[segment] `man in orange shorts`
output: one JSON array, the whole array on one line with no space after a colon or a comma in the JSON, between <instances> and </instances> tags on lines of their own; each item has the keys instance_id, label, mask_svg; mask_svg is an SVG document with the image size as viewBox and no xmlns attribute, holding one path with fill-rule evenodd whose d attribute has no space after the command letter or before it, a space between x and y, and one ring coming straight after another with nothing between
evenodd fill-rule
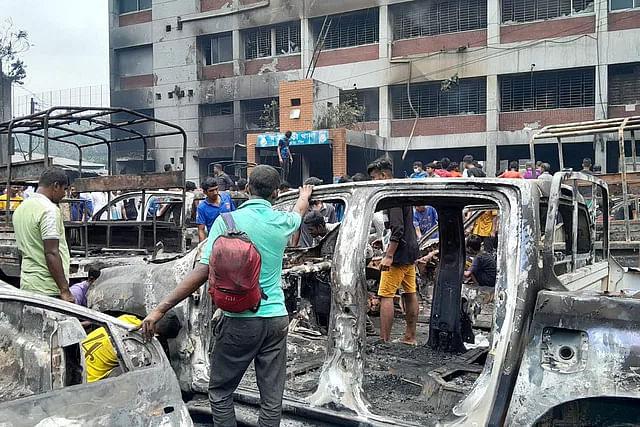
<instances>
[{"instance_id":1,"label":"man in orange shorts","mask_svg":"<svg viewBox=\"0 0 640 427\"><path fill-rule=\"evenodd\" d=\"M416 326L418 314L418 301L416 291L416 280L415 263L419 255L419 251L415 229L413 225L413 208L409 206L391 208L387 211L389 226L391 233L390 241L384 257L381 263L381 278L378 293L380 297L380 327L381 339L386 342L390 341L394 315L394 306L393 299L398 289L402 286L404 292L402 296L405 309L406 330L404 336L397 341L411 345L416 345ZM392 164L388 159L382 158L368 165L368 172L373 180L384 180L392 178Z\"/></svg>"}]
</instances>

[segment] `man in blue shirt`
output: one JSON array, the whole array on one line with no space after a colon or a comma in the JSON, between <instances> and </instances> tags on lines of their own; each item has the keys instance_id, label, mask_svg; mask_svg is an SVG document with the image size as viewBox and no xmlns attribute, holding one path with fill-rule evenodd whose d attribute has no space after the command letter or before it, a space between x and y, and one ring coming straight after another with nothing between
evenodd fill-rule
<instances>
[{"instance_id":1,"label":"man in blue shirt","mask_svg":"<svg viewBox=\"0 0 640 427\"><path fill-rule=\"evenodd\" d=\"M293 162L293 158L290 151L290 139L292 132L286 130L284 138L280 139L278 143L278 154L279 162L282 168L281 173L281 177L282 181L287 181L290 169L290 167Z\"/></svg>"},{"instance_id":2,"label":"man in blue shirt","mask_svg":"<svg viewBox=\"0 0 640 427\"><path fill-rule=\"evenodd\" d=\"M284 301L284 294L281 286L282 260L287 243L292 234L299 229L303 216L307 210L313 187L306 185L299 190L299 197L292 212L275 211L271 203L277 198L280 179L278 172L268 165L257 165L248 180L249 199L232 216L238 230L246 233L261 256L259 283L267 298L263 299L257 312L225 313L223 318L215 327L215 343L210 359L209 399L212 409L214 425L227 426L236 425L233 401L233 394L249 365L255 360L256 381L259 385L261 406L259 426L278 426L280 422L287 361L286 341L289 319ZM148 339L152 337L157 323L169 310L196 291L208 279L210 254L217 238L228 230L221 217L214 223L200 261L192 272L188 274L172 293L168 296L145 318L140 326L144 335Z\"/></svg>"},{"instance_id":3,"label":"man in blue shirt","mask_svg":"<svg viewBox=\"0 0 640 427\"><path fill-rule=\"evenodd\" d=\"M426 172L424 172L423 167L423 163L420 161L415 161L413 164L413 172L410 176L410 178L425 178L426 176Z\"/></svg>"},{"instance_id":4,"label":"man in blue shirt","mask_svg":"<svg viewBox=\"0 0 640 427\"><path fill-rule=\"evenodd\" d=\"M418 240L429 230L435 226L438 222L438 218L436 210L431 206L417 206L414 211L413 220L413 224L415 228ZM436 238L439 236L437 232L432 235L432 238Z\"/></svg>"},{"instance_id":5,"label":"man in blue shirt","mask_svg":"<svg viewBox=\"0 0 640 427\"><path fill-rule=\"evenodd\" d=\"M198 227L199 241L201 242L205 240L216 218L222 213L235 211L235 207L231 198L226 192L219 192L218 182L212 177L208 177L201 185L206 197L197 207L196 222Z\"/></svg>"}]
</instances>

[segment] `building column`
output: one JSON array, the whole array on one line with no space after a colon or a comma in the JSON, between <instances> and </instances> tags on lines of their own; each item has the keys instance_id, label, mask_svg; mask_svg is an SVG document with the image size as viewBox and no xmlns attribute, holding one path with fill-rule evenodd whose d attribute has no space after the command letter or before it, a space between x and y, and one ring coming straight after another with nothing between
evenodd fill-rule
<instances>
[{"instance_id":1,"label":"building column","mask_svg":"<svg viewBox=\"0 0 640 427\"><path fill-rule=\"evenodd\" d=\"M487 88L486 89L487 94L486 117L486 172L488 176L495 176L498 158L497 157L497 147L499 127L499 88L497 75L488 75L486 79Z\"/></svg>"},{"instance_id":2,"label":"building column","mask_svg":"<svg viewBox=\"0 0 640 427\"><path fill-rule=\"evenodd\" d=\"M487 0L487 44L489 45L500 44L500 35L501 13L501 9L500 4L501 0Z\"/></svg>"},{"instance_id":3,"label":"building column","mask_svg":"<svg viewBox=\"0 0 640 427\"><path fill-rule=\"evenodd\" d=\"M342 128L330 130L330 138L332 146L332 156L333 174L334 182L343 175L347 173L346 129Z\"/></svg>"},{"instance_id":4,"label":"building column","mask_svg":"<svg viewBox=\"0 0 640 427\"><path fill-rule=\"evenodd\" d=\"M242 109L241 101L237 100L233 100L233 113L234 111L233 119L233 123L234 131L233 129L234 137L234 143L238 143L245 144L244 137L245 124L244 121L244 113Z\"/></svg>"},{"instance_id":5,"label":"building column","mask_svg":"<svg viewBox=\"0 0 640 427\"><path fill-rule=\"evenodd\" d=\"M379 136L389 139L391 136L391 113L389 95L389 86L381 86L379 89Z\"/></svg>"},{"instance_id":6,"label":"building column","mask_svg":"<svg viewBox=\"0 0 640 427\"><path fill-rule=\"evenodd\" d=\"M388 5L384 4L379 7L379 58L385 58L389 57L390 45L393 38L393 34L392 30Z\"/></svg>"},{"instance_id":7,"label":"building column","mask_svg":"<svg viewBox=\"0 0 640 427\"><path fill-rule=\"evenodd\" d=\"M241 38L241 34L239 30L232 30L232 48L233 68L233 72L234 76L238 76L243 74L241 64L242 66L242 58L243 56Z\"/></svg>"},{"instance_id":8,"label":"building column","mask_svg":"<svg viewBox=\"0 0 640 427\"><path fill-rule=\"evenodd\" d=\"M301 74L300 78L304 78L307 69L310 63L313 56L314 48L314 43L312 27L310 19L304 17L301 21Z\"/></svg>"},{"instance_id":9,"label":"building column","mask_svg":"<svg viewBox=\"0 0 640 427\"><path fill-rule=\"evenodd\" d=\"M259 158L257 154L257 134L248 134L246 138L246 144L247 162L259 163ZM250 172L248 170L248 175Z\"/></svg>"},{"instance_id":10,"label":"building column","mask_svg":"<svg viewBox=\"0 0 640 427\"><path fill-rule=\"evenodd\" d=\"M596 0L594 5L596 14L595 19L596 43L598 43L597 50L593 56L597 61L596 67L595 94L595 119L598 120L608 118L608 67L607 63L608 53L608 0Z\"/></svg>"}]
</instances>

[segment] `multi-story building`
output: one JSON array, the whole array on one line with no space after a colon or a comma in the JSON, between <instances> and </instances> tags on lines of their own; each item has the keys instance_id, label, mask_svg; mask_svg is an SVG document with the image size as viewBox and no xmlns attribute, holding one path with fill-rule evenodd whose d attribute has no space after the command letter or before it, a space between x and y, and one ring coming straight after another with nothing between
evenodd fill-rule
<instances>
[{"instance_id":1,"label":"multi-story building","mask_svg":"<svg viewBox=\"0 0 640 427\"><path fill-rule=\"evenodd\" d=\"M446 156L458 161L467 153L485 162L488 173L494 172L503 161L530 157L527 145L532 133L546 125L640 114L640 0L351 0L345 1L277 0L110 0L111 104L141 110L185 127L189 143L187 165L189 178L204 174L208 163L216 159L231 158L235 144L245 144L247 133L256 133L267 126L263 108L279 95L279 82L302 79L312 74L314 79L340 88L342 97L351 94L367 108L359 128L384 137L384 148L396 161L396 176L409 169L412 159L427 161ZM566 143L564 157L566 165L578 168L583 157L590 157L605 170L617 171L617 143L605 139ZM155 147L156 168L167 162L181 163L177 142L175 146ZM540 145L535 156L558 166L556 144ZM404 161L399 158L410 140L408 157ZM319 38L323 40L321 53L313 56Z\"/></svg>"}]
</instances>

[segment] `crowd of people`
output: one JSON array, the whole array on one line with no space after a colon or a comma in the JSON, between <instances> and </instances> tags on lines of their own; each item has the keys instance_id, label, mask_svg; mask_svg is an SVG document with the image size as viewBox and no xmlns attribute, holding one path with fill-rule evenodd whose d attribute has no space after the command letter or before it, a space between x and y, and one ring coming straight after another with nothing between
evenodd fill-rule
<instances>
[{"instance_id":1,"label":"crowd of people","mask_svg":"<svg viewBox=\"0 0 640 427\"><path fill-rule=\"evenodd\" d=\"M344 205L327 203L312 197L313 187L324 183L315 176L307 179L299 190L297 201L291 212L273 210L272 205L280 195L290 189L281 172L270 166L258 165L252 171L248 180L240 179L236 182L216 164L213 174L205 179L198 189L194 182L187 182L187 212L197 223L200 241L207 239L200 261L170 294L142 320L134 316L120 318L140 329L147 338L159 334L163 339L175 337L180 327L171 309L196 291L209 277L209 264L214 242L229 233L227 222L220 219L222 214L232 214L235 231L243 233L261 255L259 282L262 298L256 309L237 313L228 312L215 327L216 341L211 354L209 396L216 424L233 424L233 394L250 363L255 360L256 377L261 392L260 425L277 425L280 419L286 368L286 342L289 320L281 285L282 261L286 247L312 247L344 219ZM28 192L12 186L8 197L0 198L0 203L11 203L16 240L22 257L21 289L30 291L86 306L88 290L101 274L98 268L89 269L87 281L69 285L69 251L65 237L63 215L58 203L64 198L70 198L70 216L75 221L89 221L106 203L106 193L78 193L63 170L51 168L42 173L37 190ZM400 290L406 322L404 335L395 341L402 344L417 346L416 327L419 309L417 294L416 266L436 259L437 250L421 256L418 241L428 234L431 239L437 239L438 214L434 206L422 205L393 207L374 214L367 246L381 246L380 277L377 293L380 299L380 337L385 343L390 341L395 312L394 299ZM496 286L496 251L499 226L497 210L485 210L465 232L467 256L464 279L481 286ZM467 154L459 165L446 158L424 164L420 161L414 162L410 179L426 179L440 177L486 177L480 163ZM88 336L82 347L98 361L87 367L92 381L118 374L118 361L106 335L98 329ZM389 159L383 158L370 164L365 173L341 177L339 182L393 179L393 165ZM516 162L512 162L509 169L499 176L506 178L550 179L548 163L528 164L523 175ZM126 220L138 216L141 208L136 199L131 207L124 201L112 211L112 218ZM146 216L162 215L165 205L159 197L150 203ZM280 163L292 164L288 138L278 151ZM245 192L247 199L238 210L229 194L230 191ZM590 159L585 159L582 164L587 174L591 167Z\"/></svg>"}]
</instances>

